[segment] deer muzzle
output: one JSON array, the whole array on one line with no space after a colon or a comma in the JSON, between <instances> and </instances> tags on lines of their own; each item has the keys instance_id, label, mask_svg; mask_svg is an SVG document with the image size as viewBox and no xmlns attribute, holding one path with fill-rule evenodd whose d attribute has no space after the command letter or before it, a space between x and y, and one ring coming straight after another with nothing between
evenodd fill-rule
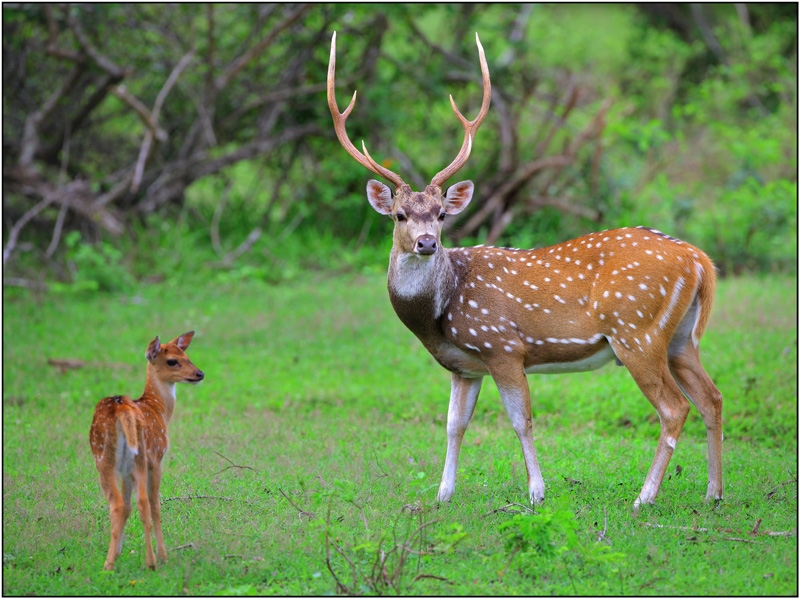
<instances>
[{"instance_id":1,"label":"deer muzzle","mask_svg":"<svg viewBox=\"0 0 800 599\"><path fill-rule=\"evenodd\" d=\"M437 251L438 245L435 236L429 234L425 234L417 238L415 248L415 253L422 255L432 255Z\"/></svg>"}]
</instances>

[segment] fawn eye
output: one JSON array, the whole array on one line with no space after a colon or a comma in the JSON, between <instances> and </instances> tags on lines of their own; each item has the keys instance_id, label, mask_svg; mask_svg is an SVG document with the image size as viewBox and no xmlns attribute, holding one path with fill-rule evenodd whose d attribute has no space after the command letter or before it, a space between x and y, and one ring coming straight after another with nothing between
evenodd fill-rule
<instances>
[{"instance_id":1,"label":"fawn eye","mask_svg":"<svg viewBox=\"0 0 800 599\"><path fill-rule=\"evenodd\" d=\"M445 212L441 212L438 218L439 221L444 221L446 216L446 214Z\"/></svg>"},{"instance_id":2,"label":"fawn eye","mask_svg":"<svg viewBox=\"0 0 800 599\"><path fill-rule=\"evenodd\" d=\"M407 219L406 215L401 212L399 212L396 214L396 218L398 222L403 222L407 220Z\"/></svg>"},{"instance_id":3,"label":"fawn eye","mask_svg":"<svg viewBox=\"0 0 800 599\"><path fill-rule=\"evenodd\" d=\"M178 360L176 359L167 359L167 364L170 366L174 366L178 365Z\"/></svg>"}]
</instances>

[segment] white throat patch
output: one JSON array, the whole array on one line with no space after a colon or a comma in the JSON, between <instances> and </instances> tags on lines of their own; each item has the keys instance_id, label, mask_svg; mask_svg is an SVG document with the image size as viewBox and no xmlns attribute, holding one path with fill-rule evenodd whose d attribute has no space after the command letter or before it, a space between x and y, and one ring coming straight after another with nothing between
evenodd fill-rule
<instances>
[{"instance_id":1,"label":"white throat patch","mask_svg":"<svg viewBox=\"0 0 800 599\"><path fill-rule=\"evenodd\" d=\"M426 295L432 295L435 303L434 309L436 318L440 317L447 305L447 301L443 296L445 291L443 287L446 279L443 275L441 258L435 255L429 256L420 256L408 253L401 253L396 256L393 265L390 265L389 282L394 293L405 299L409 299Z\"/></svg>"}]
</instances>

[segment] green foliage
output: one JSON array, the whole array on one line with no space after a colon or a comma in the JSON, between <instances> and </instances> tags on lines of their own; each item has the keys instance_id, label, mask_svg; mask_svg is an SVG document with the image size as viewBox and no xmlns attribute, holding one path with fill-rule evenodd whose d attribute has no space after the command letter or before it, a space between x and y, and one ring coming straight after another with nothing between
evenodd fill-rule
<instances>
[{"instance_id":1,"label":"green foliage","mask_svg":"<svg viewBox=\"0 0 800 599\"><path fill-rule=\"evenodd\" d=\"M780 180L764 184L751 176L734 188L722 190L712 205L702 212L696 211L685 227L691 238L715 255L717 264L726 273L744 270L776 271L796 269L797 255L797 182Z\"/></svg>"},{"instance_id":2,"label":"green foliage","mask_svg":"<svg viewBox=\"0 0 800 599\"><path fill-rule=\"evenodd\" d=\"M120 249L109 243L102 241L93 245L82 241L80 232L72 231L65 237L65 244L67 248L67 264L72 274L72 282L68 284L57 283L53 284L53 292L82 292L89 291L118 292L129 291L135 284L135 280L123 263L124 256Z\"/></svg>"}]
</instances>

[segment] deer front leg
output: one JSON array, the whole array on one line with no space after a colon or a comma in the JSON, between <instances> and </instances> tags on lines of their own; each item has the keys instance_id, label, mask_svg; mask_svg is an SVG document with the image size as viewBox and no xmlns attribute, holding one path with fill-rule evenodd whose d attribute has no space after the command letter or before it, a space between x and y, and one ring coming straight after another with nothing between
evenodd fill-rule
<instances>
[{"instance_id":1,"label":"deer front leg","mask_svg":"<svg viewBox=\"0 0 800 599\"><path fill-rule=\"evenodd\" d=\"M458 458L463 437L473 414L482 383L483 377L467 379L453 372L451 382L451 391L447 421L447 449L443 474L437 497L438 502L448 501L454 493Z\"/></svg>"},{"instance_id":2,"label":"deer front leg","mask_svg":"<svg viewBox=\"0 0 800 599\"><path fill-rule=\"evenodd\" d=\"M530 393L526 376L521 364L512 364L505 362L500 369L490 370L497 386L513 427L521 443L527 474L528 490L531 503L541 503L544 499L544 484L539 465L533 439L532 428L532 418L530 400Z\"/></svg>"}]
</instances>

